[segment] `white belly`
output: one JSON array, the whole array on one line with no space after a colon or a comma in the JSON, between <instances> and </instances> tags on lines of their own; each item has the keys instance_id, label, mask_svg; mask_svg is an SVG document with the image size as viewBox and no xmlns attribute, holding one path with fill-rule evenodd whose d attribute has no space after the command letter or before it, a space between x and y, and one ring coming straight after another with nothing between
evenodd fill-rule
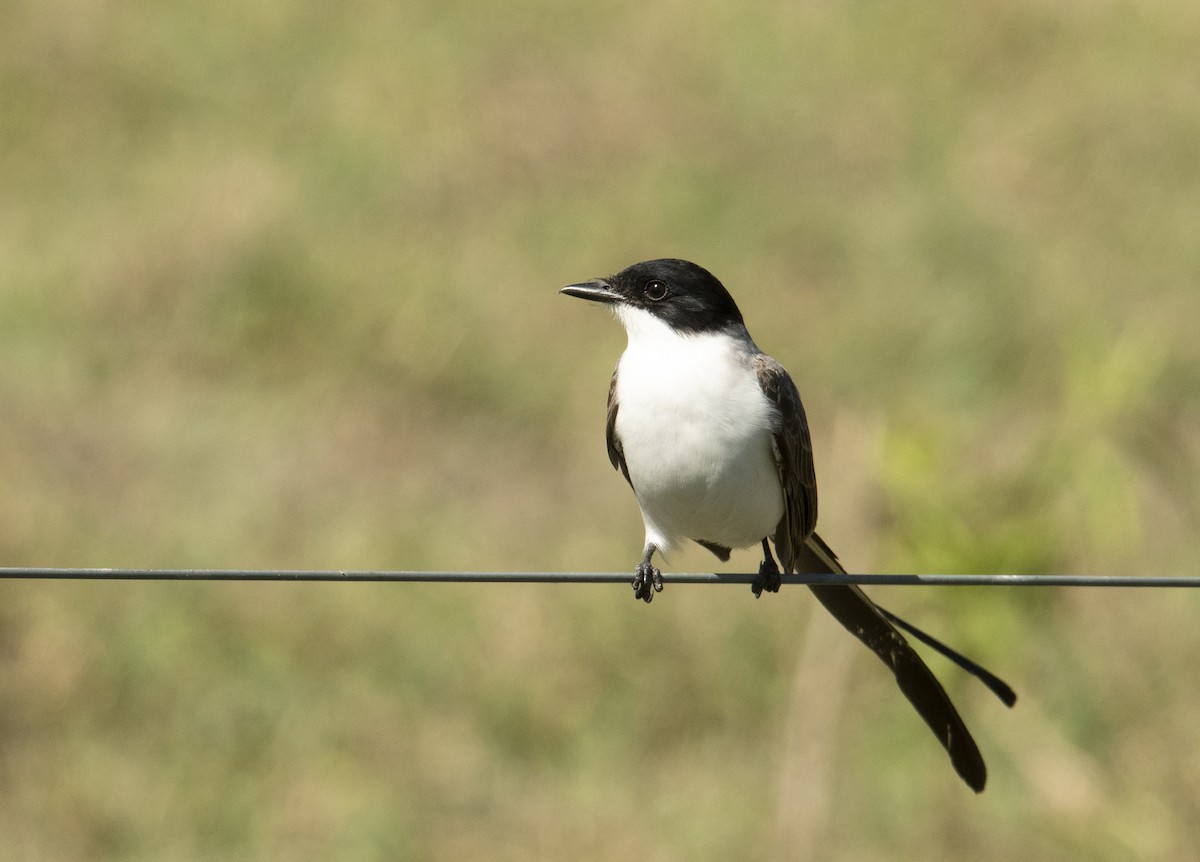
<instances>
[{"instance_id":1,"label":"white belly","mask_svg":"<svg viewBox=\"0 0 1200 862\"><path fill-rule=\"evenodd\" d=\"M619 405L616 428L645 523L647 539L666 553L686 539L703 540L734 548L753 546L774 531L783 513L783 499L774 455L771 425L774 416L749 366L748 350L713 335L653 339L653 343L632 342L619 363L617 395Z\"/></svg>"}]
</instances>

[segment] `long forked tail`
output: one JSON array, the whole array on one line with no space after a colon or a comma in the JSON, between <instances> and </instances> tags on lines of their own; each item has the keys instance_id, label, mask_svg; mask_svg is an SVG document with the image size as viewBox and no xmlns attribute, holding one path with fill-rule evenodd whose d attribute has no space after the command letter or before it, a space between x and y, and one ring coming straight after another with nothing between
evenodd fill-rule
<instances>
[{"instance_id":1,"label":"long forked tail","mask_svg":"<svg viewBox=\"0 0 1200 862\"><path fill-rule=\"evenodd\" d=\"M1009 706L1016 698L1011 688L976 664L874 604L856 584L814 584L809 587L822 605L846 628L874 652L892 671L901 690L947 751L955 770L974 791L981 792L985 787L987 775L986 765L974 740L940 683L896 627L900 626L982 679ZM845 573L833 552L816 534L812 534L796 555L793 566L796 570L808 572Z\"/></svg>"},{"instance_id":2,"label":"long forked tail","mask_svg":"<svg viewBox=\"0 0 1200 862\"><path fill-rule=\"evenodd\" d=\"M889 621L956 664L961 668L977 678L1007 706L1012 707L1018 699L1015 691L997 676L980 665L902 618L876 603L872 602L881 614ZM832 550L817 534L813 532L797 556L796 571L812 573L845 574L846 571Z\"/></svg>"}]
</instances>

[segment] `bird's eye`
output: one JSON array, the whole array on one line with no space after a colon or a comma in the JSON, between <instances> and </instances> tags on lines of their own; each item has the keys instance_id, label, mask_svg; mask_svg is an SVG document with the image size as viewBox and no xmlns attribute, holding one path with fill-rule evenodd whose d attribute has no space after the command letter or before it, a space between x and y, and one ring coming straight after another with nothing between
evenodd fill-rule
<instances>
[{"instance_id":1,"label":"bird's eye","mask_svg":"<svg viewBox=\"0 0 1200 862\"><path fill-rule=\"evenodd\" d=\"M655 302L660 301L666 297L668 293L667 285L662 280L651 280L644 285L644 295L650 300Z\"/></svg>"}]
</instances>

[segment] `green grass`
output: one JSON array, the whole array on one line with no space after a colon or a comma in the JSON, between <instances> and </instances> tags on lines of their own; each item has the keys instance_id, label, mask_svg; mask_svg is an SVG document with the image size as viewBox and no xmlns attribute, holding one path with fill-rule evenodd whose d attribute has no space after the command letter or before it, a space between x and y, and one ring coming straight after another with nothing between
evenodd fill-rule
<instances>
[{"instance_id":1,"label":"green grass","mask_svg":"<svg viewBox=\"0 0 1200 862\"><path fill-rule=\"evenodd\" d=\"M533 569L630 569L642 542L635 504L605 458L600 430L608 375L624 340L615 321L556 295L557 287L652 256L687 256L713 269L733 291L758 342L793 370L814 424L824 535L856 570L1195 574L1200 547L1200 302L1200 14L1177 4L835 4L748 8L714 4L358 4L310 9L262 0L247 5L18 3L0 31L0 560L12 565ZM990 761L989 791L973 799L880 667L797 589L758 603L740 590L672 587L648 609L608 587L0 584L0 858L261 859L1176 859L1200 841L1196 598L1179 592L887 591L886 603L997 669L1023 698L1009 714L953 669L935 664ZM701 551L670 561L679 570L712 565Z\"/></svg>"}]
</instances>

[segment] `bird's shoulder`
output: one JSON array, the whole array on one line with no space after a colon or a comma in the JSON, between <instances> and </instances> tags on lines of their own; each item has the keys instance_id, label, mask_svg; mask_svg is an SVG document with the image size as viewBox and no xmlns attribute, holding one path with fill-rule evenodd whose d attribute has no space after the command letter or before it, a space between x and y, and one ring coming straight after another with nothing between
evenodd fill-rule
<instances>
[{"instance_id":1,"label":"bird's shoulder","mask_svg":"<svg viewBox=\"0 0 1200 862\"><path fill-rule=\"evenodd\" d=\"M807 424L799 394L794 382L782 364L769 355L759 352L750 357L751 367L765 396L778 410L783 426L786 427L798 421Z\"/></svg>"}]
</instances>

